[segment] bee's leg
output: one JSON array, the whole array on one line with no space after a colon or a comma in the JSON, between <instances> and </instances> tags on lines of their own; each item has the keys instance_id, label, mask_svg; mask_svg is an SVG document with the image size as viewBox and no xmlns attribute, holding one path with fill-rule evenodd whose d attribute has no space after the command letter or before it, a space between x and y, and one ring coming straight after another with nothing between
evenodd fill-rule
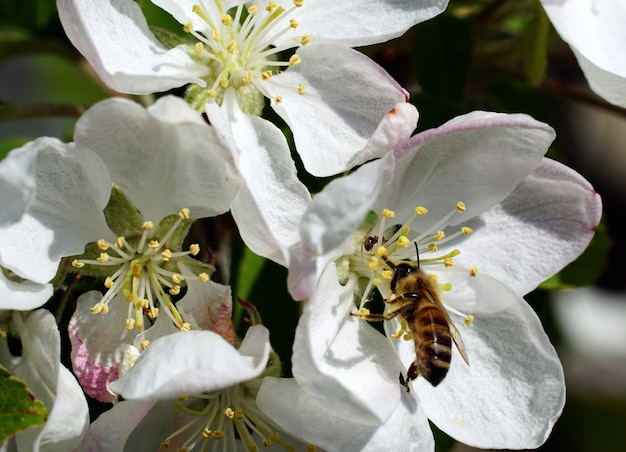
<instances>
[{"instance_id":1,"label":"bee's leg","mask_svg":"<svg viewBox=\"0 0 626 452\"><path fill-rule=\"evenodd\" d=\"M351 312L350 311L350 315L367 321L374 322L389 320L382 314L373 314L369 313L367 314L356 312L357 313Z\"/></svg>"},{"instance_id":2,"label":"bee's leg","mask_svg":"<svg viewBox=\"0 0 626 452\"><path fill-rule=\"evenodd\" d=\"M407 370L407 374L404 385L407 392L410 392L410 389L409 384L411 381L416 379L418 375L418 370L417 365L415 361L413 361Z\"/></svg>"}]
</instances>

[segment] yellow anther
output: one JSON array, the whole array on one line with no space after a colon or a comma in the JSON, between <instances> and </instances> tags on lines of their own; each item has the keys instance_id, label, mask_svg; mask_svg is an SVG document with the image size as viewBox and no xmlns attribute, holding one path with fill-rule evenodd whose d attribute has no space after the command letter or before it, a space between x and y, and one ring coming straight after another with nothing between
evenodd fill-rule
<instances>
[{"instance_id":1,"label":"yellow anther","mask_svg":"<svg viewBox=\"0 0 626 452\"><path fill-rule=\"evenodd\" d=\"M191 20L184 25L183 30L188 33L189 32L193 29L193 24Z\"/></svg>"},{"instance_id":2,"label":"yellow anther","mask_svg":"<svg viewBox=\"0 0 626 452\"><path fill-rule=\"evenodd\" d=\"M149 347L150 343L150 341L146 340L140 342L140 347L142 351L144 351Z\"/></svg>"},{"instance_id":3,"label":"yellow anther","mask_svg":"<svg viewBox=\"0 0 626 452\"><path fill-rule=\"evenodd\" d=\"M154 240L154 239L148 243L148 247L155 250L159 248L160 244L158 240Z\"/></svg>"},{"instance_id":4,"label":"yellow anther","mask_svg":"<svg viewBox=\"0 0 626 452\"><path fill-rule=\"evenodd\" d=\"M226 46L226 50L230 53L234 53L234 52L237 48L237 42L234 40L233 40Z\"/></svg>"},{"instance_id":5,"label":"yellow anther","mask_svg":"<svg viewBox=\"0 0 626 452\"><path fill-rule=\"evenodd\" d=\"M447 292L452 290L452 284L450 283L445 283L443 284L439 284L439 289Z\"/></svg>"},{"instance_id":6,"label":"yellow anther","mask_svg":"<svg viewBox=\"0 0 626 452\"><path fill-rule=\"evenodd\" d=\"M209 439L211 437L212 433L212 431L206 428L204 428L201 433L202 435L205 439Z\"/></svg>"},{"instance_id":7,"label":"yellow anther","mask_svg":"<svg viewBox=\"0 0 626 452\"><path fill-rule=\"evenodd\" d=\"M141 278L143 273L142 271L143 269L142 265L138 264L139 263L135 263L131 265L131 269L132 275L136 278Z\"/></svg>"},{"instance_id":8,"label":"yellow anther","mask_svg":"<svg viewBox=\"0 0 626 452\"><path fill-rule=\"evenodd\" d=\"M279 432L275 432L271 434L270 433L269 437L272 441L276 441L276 442L280 441L280 436Z\"/></svg>"},{"instance_id":9,"label":"yellow anther","mask_svg":"<svg viewBox=\"0 0 626 452\"><path fill-rule=\"evenodd\" d=\"M131 330L133 329L135 324L135 320L131 318L127 318L125 323L125 327L127 330Z\"/></svg>"},{"instance_id":10,"label":"yellow anther","mask_svg":"<svg viewBox=\"0 0 626 452\"><path fill-rule=\"evenodd\" d=\"M207 91L207 95L209 98L213 98L213 99L217 97L217 93L214 89L210 89L208 90Z\"/></svg>"},{"instance_id":11,"label":"yellow anther","mask_svg":"<svg viewBox=\"0 0 626 452\"><path fill-rule=\"evenodd\" d=\"M445 267L450 268L454 266L454 264L453 259L449 258L445 258L443 261Z\"/></svg>"},{"instance_id":12,"label":"yellow anther","mask_svg":"<svg viewBox=\"0 0 626 452\"><path fill-rule=\"evenodd\" d=\"M381 245L377 248L376 254L377 256L382 257L382 256L387 254L387 250L385 246Z\"/></svg>"},{"instance_id":13,"label":"yellow anther","mask_svg":"<svg viewBox=\"0 0 626 452\"><path fill-rule=\"evenodd\" d=\"M85 265L85 264L81 262L76 259L74 259L71 264L72 266L73 267L79 269L84 267Z\"/></svg>"},{"instance_id":14,"label":"yellow anther","mask_svg":"<svg viewBox=\"0 0 626 452\"><path fill-rule=\"evenodd\" d=\"M115 243L118 248L122 248L126 240L125 239L123 236L121 236L117 238Z\"/></svg>"},{"instance_id":15,"label":"yellow anther","mask_svg":"<svg viewBox=\"0 0 626 452\"><path fill-rule=\"evenodd\" d=\"M403 336L404 332L405 331L401 328L399 329L398 329L396 333L392 333L391 336L392 338L396 340Z\"/></svg>"},{"instance_id":16,"label":"yellow anther","mask_svg":"<svg viewBox=\"0 0 626 452\"><path fill-rule=\"evenodd\" d=\"M242 81L243 84L246 85L250 84L252 82L253 78L253 74L250 72L248 72L245 77Z\"/></svg>"},{"instance_id":17,"label":"yellow anther","mask_svg":"<svg viewBox=\"0 0 626 452\"><path fill-rule=\"evenodd\" d=\"M250 6L247 11L248 11L249 14L255 14L258 10L258 6L254 5L252 6Z\"/></svg>"},{"instance_id":18,"label":"yellow anther","mask_svg":"<svg viewBox=\"0 0 626 452\"><path fill-rule=\"evenodd\" d=\"M104 287L108 289L110 289L113 285L114 281L113 280L109 275L105 280L104 283Z\"/></svg>"},{"instance_id":19,"label":"yellow anther","mask_svg":"<svg viewBox=\"0 0 626 452\"><path fill-rule=\"evenodd\" d=\"M142 309L146 309L149 308L150 304L149 305L149 300L145 298L141 298L143 299L138 300L139 305Z\"/></svg>"},{"instance_id":20,"label":"yellow anther","mask_svg":"<svg viewBox=\"0 0 626 452\"><path fill-rule=\"evenodd\" d=\"M167 249L163 249L165 250L162 250L160 254L161 254L163 261L167 262L168 261L169 261L172 256L172 254L171 250Z\"/></svg>"},{"instance_id":21,"label":"yellow anther","mask_svg":"<svg viewBox=\"0 0 626 452\"><path fill-rule=\"evenodd\" d=\"M191 325L190 324L185 322L185 323L182 324L179 329L182 332L186 332L190 330L191 329Z\"/></svg>"},{"instance_id":22,"label":"yellow anther","mask_svg":"<svg viewBox=\"0 0 626 452\"><path fill-rule=\"evenodd\" d=\"M466 206L465 205L462 201L459 201L456 206L457 211L462 212L464 212L466 210Z\"/></svg>"},{"instance_id":23,"label":"yellow anther","mask_svg":"<svg viewBox=\"0 0 626 452\"><path fill-rule=\"evenodd\" d=\"M103 305L104 307L103 303L98 303L96 304L90 308L90 313L93 314L98 314L102 311Z\"/></svg>"},{"instance_id":24,"label":"yellow anther","mask_svg":"<svg viewBox=\"0 0 626 452\"><path fill-rule=\"evenodd\" d=\"M433 243L430 243L428 246L430 252L436 252L438 249L437 245Z\"/></svg>"},{"instance_id":25,"label":"yellow anther","mask_svg":"<svg viewBox=\"0 0 626 452\"><path fill-rule=\"evenodd\" d=\"M109 260L109 256L108 254L103 252L103 253L100 254L98 258L96 258L96 262L97 261L100 263L108 262Z\"/></svg>"},{"instance_id":26,"label":"yellow anther","mask_svg":"<svg viewBox=\"0 0 626 452\"><path fill-rule=\"evenodd\" d=\"M103 303L102 305L102 309L100 310L100 314L104 315L108 313L109 311L109 307L108 303Z\"/></svg>"},{"instance_id":27,"label":"yellow anther","mask_svg":"<svg viewBox=\"0 0 626 452\"><path fill-rule=\"evenodd\" d=\"M229 26L232 22L232 17L228 14L224 14L221 19L222 24L226 26Z\"/></svg>"},{"instance_id":28,"label":"yellow anther","mask_svg":"<svg viewBox=\"0 0 626 452\"><path fill-rule=\"evenodd\" d=\"M433 237L433 240L438 241L444 238L445 236L445 235L444 231L439 230Z\"/></svg>"},{"instance_id":29,"label":"yellow anther","mask_svg":"<svg viewBox=\"0 0 626 452\"><path fill-rule=\"evenodd\" d=\"M151 307L148 314L149 318L154 319L158 317L159 309L155 307Z\"/></svg>"},{"instance_id":30,"label":"yellow anther","mask_svg":"<svg viewBox=\"0 0 626 452\"><path fill-rule=\"evenodd\" d=\"M230 419L233 419L234 417L234 411L232 410L233 409L229 407L225 409L224 414L224 415Z\"/></svg>"},{"instance_id":31,"label":"yellow anther","mask_svg":"<svg viewBox=\"0 0 626 452\"><path fill-rule=\"evenodd\" d=\"M213 30L212 33L213 37L216 42L221 42L221 35L219 31L217 30Z\"/></svg>"},{"instance_id":32,"label":"yellow anther","mask_svg":"<svg viewBox=\"0 0 626 452\"><path fill-rule=\"evenodd\" d=\"M393 279L394 273L392 270L383 270L385 271L381 272L381 275L385 280L390 281Z\"/></svg>"},{"instance_id":33,"label":"yellow anther","mask_svg":"<svg viewBox=\"0 0 626 452\"><path fill-rule=\"evenodd\" d=\"M395 212L391 210L387 209L383 209L382 211L382 215L387 218L394 218L395 216Z\"/></svg>"},{"instance_id":34,"label":"yellow anther","mask_svg":"<svg viewBox=\"0 0 626 452\"><path fill-rule=\"evenodd\" d=\"M202 273L198 274L198 280L202 282L206 282L210 279L208 274L204 272L200 272Z\"/></svg>"},{"instance_id":35,"label":"yellow anther","mask_svg":"<svg viewBox=\"0 0 626 452\"><path fill-rule=\"evenodd\" d=\"M272 77L272 71L270 70L266 70L261 73L261 76L262 80L266 80Z\"/></svg>"},{"instance_id":36,"label":"yellow anther","mask_svg":"<svg viewBox=\"0 0 626 452\"><path fill-rule=\"evenodd\" d=\"M294 30L297 29L298 25L299 25L297 21L294 19L290 19L290 28Z\"/></svg>"},{"instance_id":37,"label":"yellow anther","mask_svg":"<svg viewBox=\"0 0 626 452\"><path fill-rule=\"evenodd\" d=\"M223 430L217 430L215 431L214 431L212 436L213 436L214 439L220 439L224 438L225 434Z\"/></svg>"},{"instance_id":38,"label":"yellow anther","mask_svg":"<svg viewBox=\"0 0 626 452\"><path fill-rule=\"evenodd\" d=\"M296 7L301 7L303 5L304 1L305 0L294 0L293 2Z\"/></svg>"},{"instance_id":39,"label":"yellow anther","mask_svg":"<svg viewBox=\"0 0 626 452\"><path fill-rule=\"evenodd\" d=\"M277 6L275 2L274 1L270 1L268 4L267 8L266 6L266 11L270 12L271 13L276 7Z\"/></svg>"},{"instance_id":40,"label":"yellow anther","mask_svg":"<svg viewBox=\"0 0 626 452\"><path fill-rule=\"evenodd\" d=\"M6 338L7 336L7 332L3 330L0 329L0 338Z\"/></svg>"},{"instance_id":41,"label":"yellow anther","mask_svg":"<svg viewBox=\"0 0 626 452\"><path fill-rule=\"evenodd\" d=\"M473 231L471 228L467 227L462 227L461 229L464 234L468 235L474 232Z\"/></svg>"},{"instance_id":42,"label":"yellow anther","mask_svg":"<svg viewBox=\"0 0 626 452\"><path fill-rule=\"evenodd\" d=\"M298 94L302 95L305 94L306 90L304 84L299 84L298 89Z\"/></svg>"},{"instance_id":43,"label":"yellow anther","mask_svg":"<svg viewBox=\"0 0 626 452\"><path fill-rule=\"evenodd\" d=\"M197 42L194 47L195 47L195 52L197 55L201 55L204 49L204 44L201 42Z\"/></svg>"},{"instance_id":44,"label":"yellow anther","mask_svg":"<svg viewBox=\"0 0 626 452\"><path fill-rule=\"evenodd\" d=\"M415 214L418 216L423 216L427 214L429 210L422 206L419 206L415 208Z\"/></svg>"},{"instance_id":45,"label":"yellow anther","mask_svg":"<svg viewBox=\"0 0 626 452\"><path fill-rule=\"evenodd\" d=\"M374 287L378 287L381 283L381 279L379 278L373 278L372 283L372 284Z\"/></svg>"},{"instance_id":46,"label":"yellow anther","mask_svg":"<svg viewBox=\"0 0 626 452\"><path fill-rule=\"evenodd\" d=\"M229 81L227 77L223 77L220 82L220 86L223 88L227 88L229 85Z\"/></svg>"},{"instance_id":47,"label":"yellow anther","mask_svg":"<svg viewBox=\"0 0 626 452\"><path fill-rule=\"evenodd\" d=\"M399 248L404 248L410 245L411 242L410 241L406 236L403 235L399 237L397 243Z\"/></svg>"},{"instance_id":48,"label":"yellow anther","mask_svg":"<svg viewBox=\"0 0 626 452\"><path fill-rule=\"evenodd\" d=\"M378 267L379 259L375 257L370 257L368 262L368 266L370 270L375 271Z\"/></svg>"},{"instance_id":49,"label":"yellow anther","mask_svg":"<svg viewBox=\"0 0 626 452\"><path fill-rule=\"evenodd\" d=\"M412 339L412 334L411 336L410 332L405 333L402 337L404 339L402 340L408 341Z\"/></svg>"},{"instance_id":50,"label":"yellow anther","mask_svg":"<svg viewBox=\"0 0 626 452\"><path fill-rule=\"evenodd\" d=\"M472 266L471 268L470 266L469 273L471 277L476 276L478 272L478 270L476 266Z\"/></svg>"},{"instance_id":51,"label":"yellow anther","mask_svg":"<svg viewBox=\"0 0 626 452\"><path fill-rule=\"evenodd\" d=\"M282 103L283 97L279 95L274 98L274 102L277 104L278 104Z\"/></svg>"},{"instance_id":52,"label":"yellow anther","mask_svg":"<svg viewBox=\"0 0 626 452\"><path fill-rule=\"evenodd\" d=\"M172 295L178 295L180 292L181 286L177 285L173 285L169 290L169 293Z\"/></svg>"},{"instance_id":53,"label":"yellow anther","mask_svg":"<svg viewBox=\"0 0 626 452\"><path fill-rule=\"evenodd\" d=\"M473 323L474 319L474 317L473 315L469 315L464 319L464 323L469 326L469 325Z\"/></svg>"},{"instance_id":54,"label":"yellow anther","mask_svg":"<svg viewBox=\"0 0 626 452\"><path fill-rule=\"evenodd\" d=\"M438 281L438 276L436 274L430 273L429 276L434 283L437 283Z\"/></svg>"},{"instance_id":55,"label":"yellow anther","mask_svg":"<svg viewBox=\"0 0 626 452\"><path fill-rule=\"evenodd\" d=\"M270 447L272 445L272 441L268 438L263 438L261 441L261 445L264 447Z\"/></svg>"},{"instance_id":56,"label":"yellow anther","mask_svg":"<svg viewBox=\"0 0 626 452\"><path fill-rule=\"evenodd\" d=\"M301 62L301 59L299 55L295 54L289 58L289 66L292 67Z\"/></svg>"},{"instance_id":57,"label":"yellow anther","mask_svg":"<svg viewBox=\"0 0 626 452\"><path fill-rule=\"evenodd\" d=\"M196 256L200 251L200 246L197 244L191 244L189 248L189 252L194 256Z\"/></svg>"},{"instance_id":58,"label":"yellow anther","mask_svg":"<svg viewBox=\"0 0 626 452\"><path fill-rule=\"evenodd\" d=\"M109 247L108 243L103 239L101 239L96 242L99 249L103 251L106 251Z\"/></svg>"},{"instance_id":59,"label":"yellow anther","mask_svg":"<svg viewBox=\"0 0 626 452\"><path fill-rule=\"evenodd\" d=\"M309 44L310 42L310 35L308 34L306 34L302 36L300 42L302 46L305 46Z\"/></svg>"},{"instance_id":60,"label":"yellow anther","mask_svg":"<svg viewBox=\"0 0 626 452\"><path fill-rule=\"evenodd\" d=\"M188 208L183 208L179 211L179 215L182 219L186 220L190 218L190 212Z\"/></svg>"},{"instance_id":61,"label":"yellow anther","mask_svg":"<svg viewBox=\"0 0 626 452\"><path fill-rule=\"evenodd\" d=\"M171 440L167 440L162 442L161 441L160 447L163 449L168 449L171 444Z\"/></svg>"},{"instance_id":62,"label":"yellow anther","mask_svg":"<svg viewBox=\"0 0 626 452\"><path fill-rule=\"evenodd\" d=\"M234 414L235 418L239 420L244 418L244 412L242 410L238 409L239 410L235 410Z\"/></svg>"},{"instance_id":63,"label":"yellow anther","mask_svg":"<svg viewBox=\"0 0 626 452\"><path fill-rule=\"evenodd\" d=\"M149 221L145 221L142 225L142 229L145 231L147 231L152 230L154 226L153 222Z\"/></svg>"},{"instance_id":64,"label":"yellow anther","mask_svg":"<svg viewBox=\"0 0 626 452\"><path fill-rule=\"evenodd\" d=\"M366 308L360 308L357 312L356 316L365 316L370 315L370 310Z\"/></svg>"},{"instance_id":65,"label":"yellow anther","mask_svg":"<svg viewBox=\"0 0 626 452\"><path fill-rule=\"evenodd\" d=\"M176 274L176 273L171 276L172 283L173 282L176 284L180 284L184 279L180 274Z\"/></svg>"}]
</instances>

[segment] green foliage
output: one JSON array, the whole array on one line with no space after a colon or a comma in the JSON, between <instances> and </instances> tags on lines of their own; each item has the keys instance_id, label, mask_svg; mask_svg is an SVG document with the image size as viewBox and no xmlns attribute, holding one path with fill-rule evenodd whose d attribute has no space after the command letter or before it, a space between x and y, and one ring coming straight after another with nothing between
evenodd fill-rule
<instances>
[{"instance_id":1,"label":"green foliage","mask_svg":"<svg viewBox=\"0 0 626 452\"><path fill-rule=\"evenodd\" d=\"M12 376L8 370L0 366L0 442L13 435L34 426L40 425L46 422L47 418L47 410L41 401L36 399L24 382Z\"/></svg>"}]
</instances>

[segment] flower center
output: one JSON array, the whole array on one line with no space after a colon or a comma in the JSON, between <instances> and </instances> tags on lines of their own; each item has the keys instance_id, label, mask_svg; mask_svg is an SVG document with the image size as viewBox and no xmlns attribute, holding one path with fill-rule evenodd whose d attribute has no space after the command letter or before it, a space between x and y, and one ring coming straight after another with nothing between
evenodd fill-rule
<instances>
[{"instance_id":1,"label":"flower center","mask_svg":"<svg viewBox=\"0 0 626 452\"><path fill-rule=\"evenodd\" d=\"M295 446L281 439L274 422L261 411L256 404L255 399L261 380L257 379L244 384L240 384L221 390L206 394L198 394L191 396L182 396L174 405L174 409L186 416L188 420L179 428L168 436L161 444L162 449L169 448L173 443L177 445L177 451L185 452L191 450L240 450L234 442L238 439L242 441L248 451L259 451L258 443L265 447L269 447L273 444L280 445L284 450L295 451Z\"/></svg>"},{"instance_id":2,"label":"flower center","mask_svg":"<svg viewBox=\"0 0 626 452\"><path fill-rule=\"evenodd\" d=\"M386 300L393 296L390 285L395 272L385 262L389 261L394 263L405 262L413 264L421 268L428 267L450 268L454 266L454 257L460 254L460 250L456 248L447 253L425 258L424 255L438 254L438 246L451 241L463 235L468 235L473 232L471 228L463 226L447 236L442 228L453 216L465 211L465 204L459 201L453 209L423 232L413 231L411 227L413 222L428 214L428 210L421 206L416 207L411 218L405 224L392 224L395 212L383 208L379 219L373 227L362 227L353 236L357 251L349 257L349 271L360 278L365 278L367 282L359 301L359 309L363 310L366 303L371 299L372 291L376 288ZM449 291L452 287L450 283L435 282L440 290ZM373 214L365 224L373 224L376 220L377 216ZM470 267L470 276L477 275L477 267ZM429 274L431 278L436 279L435 274ZM466 316L466 320L471 321L470 316Z\"/></svg>"},{"instance_id":3,"label":"flower center","mask_svg":"<svg viewBox=\"0 0 626 452\"><path fill-rule=\"evenodd\" d=\"M209 98L220 98L227 87L232 87L247 96L238 96L241 104L243 97L249 97L256 93L266 93L261 84L268 83L272 76L283 68L292 67L300 62L299 56L294 54L285 62L278 58L279 53L309 42L309 35L295 36L290 40L277 46L276 41L286 34L294 31L298 25L296 19L287 19L295 10L303 5L303 0L293 0L294 7L286 9L271 1L261 10L255 4L244 9L244 2L240 2L238 6L230 11L226 11L223 0L215 0L210 8L201 0L192 7L193 14L201 21L190 21L184 27L184 31L195 37L199 41L189 50L192 57L211 69L212 74L207 82L208 88L193 99L194 107L201 109ZM304 94L305 89L302 85L295 88L300 94ZM273 101L281 102L280 96Z\"/></svg>"},{"instance_id":4,"label":"flower center","mask_svg":"<svg viewBox=\"0 0 626 452\"><path fill-rule=\"evenodd\" d=\"M175 325L183 332L191 328L183 319L170 297L178 295L186 277L178 273L180 267L191 273L186 266L179 266L184 257L191 255L196 256L201 248L196 244L192 244L187 251L173 251L165 246L184 221L189 221L189 209L183 208L174 222L162 220L160 227L155 231L154 224L150 221L143 222L141 233L131 237L120 236L113 244L101 238L95 245L88 245L85 253L72 261L72 266L83 273L106 276L104 284L106 291L101 301L91 308L92 314L106 314L109 310L109 304L120 292L128 303L128 316L126 320L126 328L144 330L144 314L153 320L158 316L160 311L157 305L167 307L165 311ZM195 276L201 281L208 281L209 275L205 272L200 272ZM147 343L141 346L147 347Z\"/></svg>"}]
</instances>

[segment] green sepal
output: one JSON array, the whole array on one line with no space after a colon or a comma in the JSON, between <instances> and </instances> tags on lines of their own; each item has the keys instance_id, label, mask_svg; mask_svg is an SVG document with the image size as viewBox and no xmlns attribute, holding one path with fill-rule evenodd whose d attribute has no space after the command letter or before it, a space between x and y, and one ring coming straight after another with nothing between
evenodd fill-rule
<instances>
[{"instance_id":1,"label":"green sepal","mask_svg":"<svg viewBox=\"0 0 626 452\"><path fill-rule=\"evenodd\" d=\"M188 269L196 275L198 275L201 273L205 273L210 276L212 275L215 270L214 266L210 264L202 262L188 255L177 258L171 262L164 263L162 267L167 270L174 272L179 272L180 270L177 265L178 262L182 263Z\"/></svg>"},{"instance_id":2,"label":"green sepal","mask_svg":"<svg viewBox=\"0 0 626 452\"><path fill-rule=\"evenodd\" d=\"M182 249L183 242L187 236L190 228L194 221L190 219L183 219L167 240L162 246L173 251L178 251ZM164 236L169 232L177 221L182 220L179 214L173 214L167 216L161 220L157 227L156 231L152 234L152 238L161 241Z\"/></svg>"},{"instance_id":3,"label":"green sepal","mask_svg":"<svg viewBox=\"0 0 626 452\"><path fill-rule=\"evenodd\" d=\"M136 236L141 234L144 220L142 215L118 186L113 185L110 199L104 210L104 214L107 222L110 228L117 236L130 237Z\"/></svg>"},{"instance_id":4,"label":"green sepal","mask_svg":"<svg viewBox=\"0 0 626 452\"><path fill-rule=\"evenodd\" d=\"M108 276L110 276L119 269L119 265L94 265L86 263L82 268L77 269L72 266L68 267L66 270L83 275L106 278ZM93 242L85 246L85 251L83 254L75 256L70 260L70 264L74 258L80 261L89 260L96 260L104 251L100 249L96 243Z\"/></svg>"},{"instance_id":5,"label":"green sepal","mask_svg":"<svg viewBox=\"0 0 626 452\"><path fill-rule=\"evenodd\" d=\"M204 111L207 102L209 98L206 87L202 87L196 84L191 84L187 89L184 96L185 101L194 109L200 112ZM222 101L223 91L219 90L215 101L220 105Z\"/></svg>"},{"instance_id":6,"label":"green sepal","mask_svg":"<svg viewBox=\"0 0 626 452\"><path fill-rule=\"evenodd\" d=\"M194 39L191 39L188 34L183 35L175 33L171 31L161 27L155 26L149 26L150 30L161 43L166 47L170 49L180 45L194 45L195 42L198 42Z\"/></svg>"},{"instance_id":7,"label":"green sepal","mask_svg":"<svg viewBox=\"0 0 626 452\"><path fill-rule=\"evenodd\" d=\"M31 427L41 425L46 422L48 414L45 406L42 401L36 400L33 394L24 382L12 376L8 370L0 365L0 443L7 438Z\"/></svg>"}]
</instances>

